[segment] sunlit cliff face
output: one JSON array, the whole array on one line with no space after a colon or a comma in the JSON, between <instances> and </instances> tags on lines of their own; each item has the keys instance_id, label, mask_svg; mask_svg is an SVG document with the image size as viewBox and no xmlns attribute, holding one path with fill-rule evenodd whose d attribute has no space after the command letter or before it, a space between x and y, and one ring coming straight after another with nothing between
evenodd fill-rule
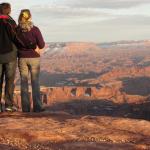
<instances>
[{"instance_id":1,"label":"sunlit cliff face","mask_svg":"<svg viewBox=\"0 0 150 150\"><path fill-rule=\"evenodd\" d=\"M119 41L121 42L103 43L72 43L74 42L66 43L47 43L47 48L46 52L42 55L41 60L41 71L40 75L41 95L43 101L46 105L57 102L61 101L82 100L96 100L104 99L118 104L123 103L144 103L148 100L150 91L150 50L149 52L150 46L149 41ZM16 87L15 94L17 103L20 101L19 74L17 72L16 81Z\"/></svg>"}]
</instances>

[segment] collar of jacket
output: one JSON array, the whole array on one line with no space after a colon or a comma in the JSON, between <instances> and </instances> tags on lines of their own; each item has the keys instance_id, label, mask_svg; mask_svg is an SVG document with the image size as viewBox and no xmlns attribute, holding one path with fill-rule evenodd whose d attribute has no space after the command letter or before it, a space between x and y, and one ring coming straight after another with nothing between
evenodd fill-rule
<instances>
[{"instance_id":1,"label":"collar of jacket","mask_svg":"<svg viewBox=\"0 0 150 150\"><path fill-rule=\"evenodd\" d=\"M0 15L0 19L8 19L10 18L6 15Z\"/></svg>"}]
</instances>

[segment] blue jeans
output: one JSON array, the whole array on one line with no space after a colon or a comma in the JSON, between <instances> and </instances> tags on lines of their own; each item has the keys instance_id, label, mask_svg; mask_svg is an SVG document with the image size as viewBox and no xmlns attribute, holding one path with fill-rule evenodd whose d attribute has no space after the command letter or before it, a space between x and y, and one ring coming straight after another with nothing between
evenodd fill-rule
<instances>
[{"instance_id":1,"label":"blue jeans","mask_svg":"<svg viewBox=\"0 0 150 150\"><path fill-rule=\"evenodd\" d=\"M29 72L31 76L32 93L33 105L33 111L37 111L35 112L41 111L42 107L42 103L40 97L40 87L39 83L40 65L40 58L20 58L18 62L19 69L21 78L21 97L22 111L25 112L29 112L30 110L30 100L29 91L28 82Z\"/></svg>"},{"instance_id":2,"label":"blue jeans","mask_svg":"<svg viewBox=\"0 0 150 150\"><path fill-rule=\"evenodd\" d=\"M1 102L2 94L3 82L5 76L5 88L4 97L5 103L5 107L13 106L13 102L14 86L14 81L15 77L16 69L17 60L13 60L15 61L12 61L8 63L6 63L0 64L0 100Z\"/></svg>"}]
</instances>

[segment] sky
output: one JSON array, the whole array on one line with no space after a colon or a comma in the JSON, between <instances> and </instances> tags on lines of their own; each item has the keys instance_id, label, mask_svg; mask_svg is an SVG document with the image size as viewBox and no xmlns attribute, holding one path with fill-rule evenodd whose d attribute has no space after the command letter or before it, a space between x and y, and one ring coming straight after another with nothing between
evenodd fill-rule
<instances>
[{"instance_id":1,"label":"sky","mask_svg":"<svg viewBox=\"0 0 150 150\"><path fill-rule=\"evenodd\" d=\"M43 35L46 42L66 42L71 41L78 42L107 42L125 40L150 40L150 0L8 0L4 1L0 0L0 2L7 2L11 3L12 7L12 11L11 16L17 21L18 16L20 12L20 10L26 8L31 10L34 25L39 27Z\"/></svg>"}]
</instances>

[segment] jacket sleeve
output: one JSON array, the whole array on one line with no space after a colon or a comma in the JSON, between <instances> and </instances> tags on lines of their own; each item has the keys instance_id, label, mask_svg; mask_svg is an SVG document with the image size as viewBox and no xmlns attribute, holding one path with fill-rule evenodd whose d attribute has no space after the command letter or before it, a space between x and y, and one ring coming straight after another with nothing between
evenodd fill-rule
<instances>
[{"instance_id":1,"label":"jacket sleeve","mask_svg":"<svg viewBox=\"0 0 150 150\"><path fill-rule=\"evenodd\" d=\"M44 48L45 44L43 37L41 33L41 32L38 27L35 27L35 36L37 45L40 49Z\"/></svg>"},{"instance_id":2,"label":"jacket sleeve","mask_svg":"<svg viewBox=\"0 0 150 150\"><path fill-rule=\"evenodd\" d=\"M11 41L15 44L17 48L24 48L24 45L22 41L18 38L16 33L12 27L9 23L6 24L7 34L8 34Z\"/></svg>"}]
</instances>

